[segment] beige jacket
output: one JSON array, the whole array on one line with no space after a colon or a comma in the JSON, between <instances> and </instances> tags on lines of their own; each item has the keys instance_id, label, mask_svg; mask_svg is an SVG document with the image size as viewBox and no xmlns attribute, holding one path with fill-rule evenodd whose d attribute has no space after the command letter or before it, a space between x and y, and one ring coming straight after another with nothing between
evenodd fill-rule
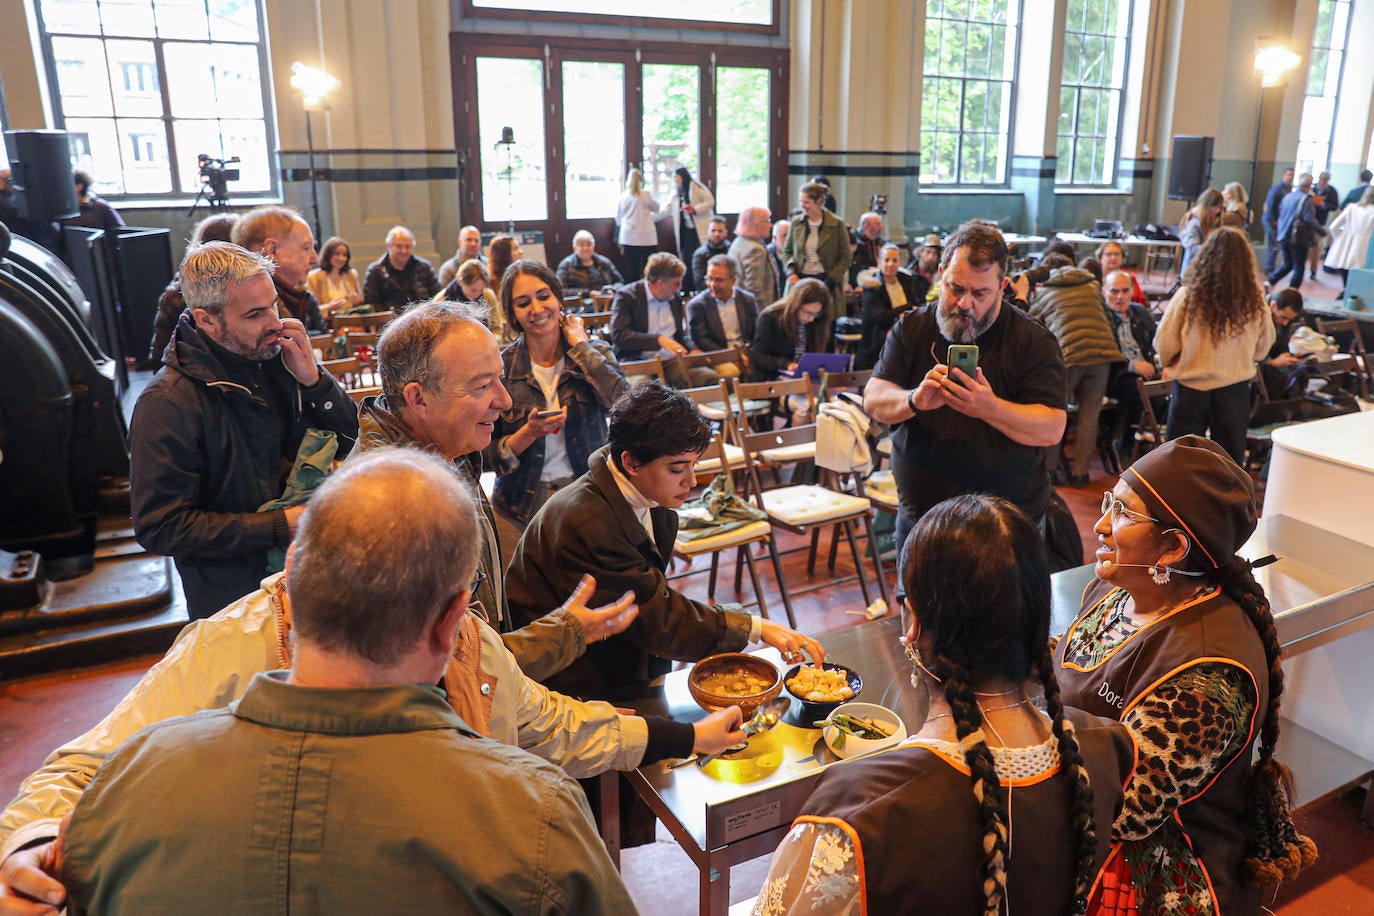
<instances>
[{"instance_id":1,"label":"beige jacket","mask_svg":"<svg viewBox=\"0 0 1374 916\"><path fill-rule=\"evenodd\" d=\"M97 726L52 753L41 768L22 782L18 796L0 814L0 860L33 841L55 837L60 820L70 813L106 756L143 727L169 718L222 707L240 698L255 674L290 666L290 652L283 622L284 573L263 579L262 588L209 618L189 624L168 652ZM632 769L642 761L649 733L644 718L619 715L607 702L580 702L550 691L523 675L497 632L469 614L476 645L457 651L445 680L468 685L464 699L481 703L489 721L468 721L475 730L501 742L518 746L561 767L573 777L583 777L611 769ZM457 690L450 699L463 715Z\"/></svg>"},{"instance_id":2,"label":"beige jacket","mask_svg":"<svg viewBox=\"0 0 1374 916\"><path fill-rule=\"evenodd\" d=\"M1234 330L1221 342L1215 342L1206 326L1185 320L1183 313L1190 289L1184 285L1168 304L1157 330L1154 342L1166 378L1198 391L1209 391L1242 382L1255 377L1257 363L1266 358L1275 338L1275 328L1266 308L1260 307L1244 327Z\"/></svg>"}]
</instances>

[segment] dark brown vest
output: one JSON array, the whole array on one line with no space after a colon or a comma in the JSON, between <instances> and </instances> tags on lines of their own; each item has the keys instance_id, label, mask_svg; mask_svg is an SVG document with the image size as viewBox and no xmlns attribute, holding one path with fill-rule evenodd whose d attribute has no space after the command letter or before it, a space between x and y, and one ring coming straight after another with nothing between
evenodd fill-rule
<instances>
[{"instance_id":1,"label":"dark brown vest","mask_svg":"<svg viewBox=\"0 0 1374 916\"><path fill-rule=\"evenodd\" d=\"M1204 791L1178 808L1177 819L1206 870L1220 914L1258 912L1259 890L1239 882L1240 862L1245 853L1244 781L1251 758L1250 749L1256 737L1268 702L1268 665L1262 641L1244 611L1231 599L1219 592L1174 611L1132 635L1107 659L1088 670L1064 663L1064 651L1085 613L1070 628L1056 648L1056 668L1064 703L1098 715L1119 718L1162 682L1204 661L1222 661L1239 666L1253 678L1257 701L1249 726L1250 738L1242 749L1221 771ZM1090 609L1111 595L1113 587L1098 580L1084 592L1083 607Z\"/></svg>"},{"instance_id":2,"label":"dark brown vest","mask_svg":"<svg viewBox=\"0 0 1374 916\"><path fill-rule=\"evenodd\" d=\"M861 857L865 912L873 914L938 913L947 916L982 916L984 903L980 874L982 833L972 782L961 760L951 761L925 746L909 745L829 768L804 806L799 820L840 821L855 842ZM1012 850L1008 870L1009 911L1018 916L1061 916L1072 911L1075 841L1066 774L1058 770L1031 783L1011 783ZM1105 862L1111 824L1121 809L1122 785L1133 767L1134 748L1124 728L1074 710L1070 712L1093 789L1098 842L1097 866Z\"/></svg>"}]
</instances>

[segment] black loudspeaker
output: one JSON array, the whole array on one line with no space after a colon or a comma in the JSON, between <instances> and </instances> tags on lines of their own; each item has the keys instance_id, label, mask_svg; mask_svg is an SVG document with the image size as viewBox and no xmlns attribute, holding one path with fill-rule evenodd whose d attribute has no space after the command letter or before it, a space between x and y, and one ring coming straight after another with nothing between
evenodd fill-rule
<instances>
[{"instance_id":1,"label":"black loudspeaker","mask_svg":"<svg viewBox=\"0 0 1374 916\"><path fill-rule=\"evenodd\" d=\"M1214 138L1210 136L1180 135L1174 137L1167 191L1168 199L1195 201L1209 185L1211 172Z\"/></svg>"},{"instance_id":2,"label":"black loudspeaker","mask_svg":"<svg viewBox=\"0 0 1374 916\"><path fill-rule=\"evenodd\" d=\"M78 215L79 209L73 177L73 169L67 132L52 130L17 130L5 132L5 144L9 152L14 181L24 188L22 215L35 223L46 223Z\"/></svg>"}]
</instances>

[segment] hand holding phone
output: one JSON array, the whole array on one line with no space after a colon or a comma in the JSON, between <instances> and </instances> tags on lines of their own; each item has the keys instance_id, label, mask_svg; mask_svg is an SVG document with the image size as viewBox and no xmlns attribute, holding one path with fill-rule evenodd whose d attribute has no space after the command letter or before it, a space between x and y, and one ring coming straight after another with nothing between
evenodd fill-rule
<instances>
[{"instance_id":1,"label":"hand holding phone","mask_svg":"<svg viewBox=\"0 0 1374 916\"><path fill-rule=\"evenodd\" d=\"M977 345L969 345L953 344L948 348L947 364L951 369L958 368L972 379L976 379L979 356L979 349Z\"/></svg>"},{"instance_id":2,"label":"hand holding phone","mask_svg":"<svg viewBox=\"0 0 1374 916\"><path fill-rule=\"evenodd\" d=\"M560 409L536 411L532 414L533 418L542 421L544 421L557 416L561 414L562 410Z\"/></svg>"}]
</instances>

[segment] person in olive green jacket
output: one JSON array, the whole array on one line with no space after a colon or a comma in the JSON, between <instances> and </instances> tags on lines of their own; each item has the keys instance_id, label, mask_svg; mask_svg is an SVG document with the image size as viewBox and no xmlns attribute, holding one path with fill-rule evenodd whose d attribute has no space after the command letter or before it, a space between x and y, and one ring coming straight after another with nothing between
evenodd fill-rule
<instances>
[{"instance_id":1,"label":"person in olive green jacket","mask_svg":"<svg viewBox=\"0 0 1374 916\"><path fill-rule=\"evenodd\" d=\"M789 285L805 278L823 279L833 294L842 294L853 255L848 227L839 217L822 206L827 192L825 185L810 181L799 190L799 202L802 212L791 220L791 228L780 254L788 275L787 281Z\"/></svg>"},{"instance_id":2,"label":"person in olive green jacket","mask_svg":"<svg viewBox=\"0 0 1374 916\"><path fill-rule=\"evenodd\" d=\"M1105 302L1100 285L1090 272L1073 266L1065 257L1065 265L1053 269L1049 278L1038 289L1030 305L1030 313L1054 334L1059 343L1067 370L1067 389L1069 401L1077 404L1076 443L1069 474L1069 484L1081 488L1089 483L1088 466L1096 446L1099 416L1112 364L1124 361L1107 317ZM1049 457L1051 470L1058 464L1059 446L1054 446Z\"/></svg>"}]
</instances>

